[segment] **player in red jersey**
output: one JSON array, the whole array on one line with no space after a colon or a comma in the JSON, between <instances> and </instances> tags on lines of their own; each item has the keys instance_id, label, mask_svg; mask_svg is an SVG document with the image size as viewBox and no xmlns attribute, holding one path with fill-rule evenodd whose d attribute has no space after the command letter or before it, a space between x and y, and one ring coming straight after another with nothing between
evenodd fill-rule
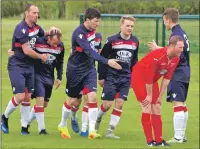
<instances>
[{"instance_id":1,"label":"player in red jersey","mask_svg":"<svg viewBox=\"0 0 200 149\"><path fill-rule=\"evenodd\" d=\"M141 103L142 113L141 120L143 128L146 138L148 146L170 146L162 139L162 130L161 109L162 97L169 83L175 69L179 62L180 58L179 58L183 50L184 44L183 39L179 36L174 36L170 38L168 46L150 52L143 58L133 67L131 85L134 91L138 101ZM158 81L163 75L163 79L159 90ZM152 133L152 128L153 128L155 139L154 141Z\"/></svg>"}]
</instances>

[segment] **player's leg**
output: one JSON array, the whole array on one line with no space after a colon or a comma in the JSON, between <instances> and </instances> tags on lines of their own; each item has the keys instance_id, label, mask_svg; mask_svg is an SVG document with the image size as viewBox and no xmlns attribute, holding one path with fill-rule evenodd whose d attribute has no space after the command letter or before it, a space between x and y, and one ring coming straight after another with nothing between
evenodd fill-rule
<instances>
[{"instance_id":1,"label":"player's leg","mask_svg":"<svg viewBox=\"0 0 200 149\"><path fill-rule=\"evenodd\" d=\"M65 139L67 139L71 138L71 137L68 131L67 124L67 120L71 112L72 107L74 102L79 99L76 98L68 97L68 99L66 99L62 107L62 113L61 120L58 126L58 129L61 134L61 137Z\"/></svg>"},{"instance_id":2,"label":"player's leg","mask_svg":"<svg viewBox=\"0 0 200 149\"><path fill-rule=\"evenodd\" d=\"M11 83L12 87L12 90L14 95L8 103L8 104L4 113L2 116L1 123L1 128L4 133L9 133L8 119L10 114L14 111L19 104L24 100L25 96L25 78L21 72L18 67L14 67L16 68L8 69L8 70Z\"/></svg>"},{"instance_id":3,"label":"player's leg","mask_svg":"<svg viewBox=\"0 0 200 149\"><path fill-rule=\"evenodd\" d=\"M30 127L29 123L30 109L30 103L31 93L29 93L29 89L27 87L25 90L25 98L21 103L20 111L21 115L21 127L22 125L21 130L21 134L25 134L24 135L31 133L28 131L29 125Z\"/></svg>"},{"instance_id":4,"label":"player's leg","mask_svg":"<svg viewBox=\"0 0 200 149\"><path fill-rule=\"evenodd\" d=\"M155 144L153 138L152 130L151 117L151 104L149 104L146 106L145 107L141 104L144 99L145 101L145 99L147 95L146 88L146 84L144 80L142 79L140 74L137 74L137 72L134 72L134 69L132 73L131 85L134 92L138 101L140 103L142 110L141 121L144 132L146 139L147 145L150 146L155 146Z\"/></svg>"},{"instance_id":5,"label":"player's leg","mask_svg":"<svg viewBox=\"0 0 200 149\"><path fill-rule=\"evenodd\" d=\"M41 81L37 80L35 82L35 90L34 95L36 98L36 104L34 106L34 111L38 126L38 130L40 134L41 130L45 130L44 115L44 106L45 90L45 83L44 85Z\"/></svg>"},{"instance_id":6,"label":"player's leg","mask_svg":"<svg viewBox=\"0 0 200 149\"><path fill-rule=\"evenodd\" d=\"M28 129L29 120L30 112L30 106L31 94L33 93L34 89L35 78L34 77L34 68L30 67L31 68L27 68L25 76L26 76L25 79L26 79L25 82L27 84L25 84L27 88L26 87L25 94L25 98L21 103L20 111L21 115L21 126L22 124L21 133L23 134L27 134L25 133L29 134Z\"/></svg>"},{"instance_id":7,"label":"player's leg","mask_svg":"<svg viewBox=\"0 0 200 149\"><path fill-rule=\"evenodd\" d=\"M87 94L86 95L83 88L84 101L84 105L82 111L82 124L80 136L82 136L87 137L88 135L88 127L89 123L88 118L88 106L87 105L88 101Z\"/></svg>"},{"instance_id":8,"label":"player's leg","mask_svg":"<svg viewBox=\"0 0 200 149\"><path fill-rule=\"evenodd\" d=\"M109 127L107 132L106 137L112 138L119 139L120 137L114 135L114 133L113 133L117 126L120 120L120 119L122 112L122 108L125 100L126 102L128 95L130 87L130 80L129 78L121 77L118 79L119 83L117 87L118 95L119 99L118 97L115 101L115 107L112 112L110 119Z\"/></svg>"},{"instance_id":9,"label":"player's leg","mask_svg":"<svg viewBox=\"0 0 200 149\"><path fill-rule=\"evenodd\" d=\"M29 125L33 122L32 121L36 119L35 113L34 106L32 106L29 117L28 126L29 127L31 126ZM35 93L35 91L34 91L31 96L31 100L32 99L36 98Z\"/></svg>"},{"instance_id":10,"label":"player's leg","mask_svg":"<svg viewBox=\"0 0 200 149\"><path fill-rule=\"evenodd\" d=\"M164 141L166 140L163 140L162 131L162 127L161 110L161 104L163 103L156 103L157 99L158 101L159 93L159 87L157 82L153 84L153 87L152 92L153 92L151 108L152 109L151 112L152 110L151 117L151 123L152 125L155 138L156 145L159 146L170 146L169 144Z\"/></svg>"},{"instance_id":11,"label":"player's leg","mask_svg":"<svg viewBox=\"0 0 200 149\"><path fill-rule=\"evenodd\" d=\"M100 106L98 113L97 120L95 126L95 128L98 132L99 128L102 118L105 114L111 107L114 102L115 97L117 92L117 87L116 89L117 82L115 78L112 77L114 76L107 76L105 80L103 89L101 98L102 98L103 101L101 105Z\"/></svg>"},{"instance_id":12,"label":"player's leg","mask_svg":"<svg viewBox=\"0 0 200 149\"><path fill-rule=\"evenodd\" d=\"M167 101L172 103L172 104L174 111L173 123L174 127L174 137L167 142L172 143L182 143L187 141L185 135L185 127L187 122L188 116L187 108L185 105L186 98L187 96L188 88L189 84L187 83L180 82L173 80L172 79L168 87L167 94Z\"/></svg>"},{"instance_id":13,"label":"player's leg","mask_svg":"<svg viewBox=\"0 0 200 149\"><path fill-rule=\"evenodd\" d=\"M81 103L81 98L80 100L76 100L73 105L71 109L71 115L72 113L71 118L71 125L72 129L75 133L79 133L79 127L78 123L77 112L79 109L79 107Z\"/></svg>"},{"instance_id":14,"label":"player's leg","mask_svg":"<svg viewBox=\"0 0 200 149\"><path fill-rule=\"evenodd\" d=\"M96 89L97 91L97 77L96 70L94 67L88 74L85 79L84 86L84 88L87 87L89 91L88 96L88 112L89 128L89 139L97 139L101 137L100 135L96 133L95 129L95 125L97 118L98 111L97 100Z\"/></svg>"},{"instance_id":15,"label":"player's leg","mask_svg":"<svg viewBox=\"0 0 200 149\"><path fill-rule=\"evenodd\" d=\"M68 96L68 100L67 98L62 107L62 114L60 124L58 125L58 129L61 134L62 139L63 138L67 138L65 139L71 138L71 137L68 131L67 124L67 120L71 112L72 107L76 101L77 100L81 100L82 94L81 96L81 92L83 87L83 79L78 78L76 79L80 79L79 82L75 82L76 85L75 86L73 81L72 83L72 80L71 75L70 77L68 73L67 80L66 89L66 93ZM74 80L76 80L75 78Z\"/></svg>"}]
</instances>

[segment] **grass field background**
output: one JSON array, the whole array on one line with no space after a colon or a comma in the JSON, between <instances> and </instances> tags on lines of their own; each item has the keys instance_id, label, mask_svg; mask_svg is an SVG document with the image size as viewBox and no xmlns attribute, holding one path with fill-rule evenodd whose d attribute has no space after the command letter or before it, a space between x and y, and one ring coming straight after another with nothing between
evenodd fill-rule
<instances>
[{"instance_id":1,"label":"grass field background","mask_svg":"<svg viewBox=\"0 0 200 149\"><path fill-rule=\"evenodd\" d=\"M147 148L143 132L140 121L141 110L139 105L136 101L133 91L131 89L128 99L123 108L123 113L119 124L116 129L115 134L120 136L121 140L112 140L103 138L99 140L90 140L86 138L83 138L73 132L70 125L72 124L68 120L68 126L72 139L70 140L62 140L57 130L57 127L61 118L61 108L63 103L66 98L65 87L66 79L65 81L66 64L71 45L71 35L74 29L79 25L79 21L56 21L40 20L38 23L46 30L52 26L58 27L62 30L66 53L65 56L65 61L63 79L62 84L58 90L53 91L52 97L48 107L45 111L45 116L46 128L50 135L46 136L42 136L38 135L37 126L36 121L32 122L30 130L31 134L28 136L24 136L20 135L21 126L20 125L20 116L19 107L10 117L9 122L10 134L8 135L2 134L2 148L75 148L105 148L109 149L114 148ZM191 53L191 70L192 74L188 96L187 103L189 114L188 128L186 133L187 135L188 142L183 144L175 144L169 148L199 148L199 52ZM15 26L20 20L12 20L2 19L2 55L1 59L2 69L2 98L1 103L2 113L3 113L12 94L11 87L7 70L7 62L8 58L7 51L11 46L12 36ZM173 136L173 113L172 106L164 101L166 100L163 98L162 116L163 120L163 137L167 140ZM146 47L146 43L154 38L154 31L151 35L151 28L147 30L139 29L147 25L154 28L152 30L155 30L154 22L150 22L143 23L141 22L135 25L135 30L138 37L144 45L141 49ZM195 51L199 51L198 28L197 29L198 22L194 21L194 22L183 23L184 29L190 33L188 37L191 43L193 41L196 46L192 46L190 49ZM108 127L111 109L105 116L100 127L100 133L104 137ZM102 89L98 87L98 92L99 106L101 101L100 98ZM115 26L115 30L111 31L111 29L104 32L115 33L119 30ZM79 123L81 125L81 109L78 113ZM139 59L145 54L143 53L139 53ZM196 30L193 30L189 27L194 25ZM36 101L32 100L32 106ZM103 35L104 39L107 35ZM159 37L161 40L161 35Z\"/></svg>"}]
</instances>

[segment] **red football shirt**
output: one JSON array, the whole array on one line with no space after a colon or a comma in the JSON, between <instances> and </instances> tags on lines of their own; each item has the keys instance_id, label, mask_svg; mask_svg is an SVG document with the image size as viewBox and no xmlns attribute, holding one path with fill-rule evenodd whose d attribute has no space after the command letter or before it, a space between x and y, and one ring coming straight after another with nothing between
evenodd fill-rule
<instances>
[{"instance_id":1,"label":"red football shirt","mask_svg":"<svg viewBox=\"0 0 200 149\"><path fill-rule=\"evenodd\" d=\"M171 59L168 58L166 48L162 48L150 52L139 61L133 68L134 69L135 69L134 73L138 73L142 74L140 76L144 79L147 84L153 84L153 83L158 81L163 75L165 77L163 78L170 80L175 69L178 64L180 59L179 57L175 57Z\"/></svg>"}]
</instances>

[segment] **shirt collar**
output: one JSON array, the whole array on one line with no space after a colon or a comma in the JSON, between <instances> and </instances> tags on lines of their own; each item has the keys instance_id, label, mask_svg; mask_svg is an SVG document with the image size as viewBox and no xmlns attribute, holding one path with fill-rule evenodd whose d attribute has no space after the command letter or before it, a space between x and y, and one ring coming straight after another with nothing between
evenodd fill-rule
<instances>
[{"instance_id":1,"label":"shirt collar","mask_svg":"<svg viewBox=\"0 0 200 149\"><path fill-rule=\"evenodd\" d=\"M176 25L172 27L172 33L176 28L180 28L180 26L181 25L177 24Z\"/></svg>"}]
</instances>

